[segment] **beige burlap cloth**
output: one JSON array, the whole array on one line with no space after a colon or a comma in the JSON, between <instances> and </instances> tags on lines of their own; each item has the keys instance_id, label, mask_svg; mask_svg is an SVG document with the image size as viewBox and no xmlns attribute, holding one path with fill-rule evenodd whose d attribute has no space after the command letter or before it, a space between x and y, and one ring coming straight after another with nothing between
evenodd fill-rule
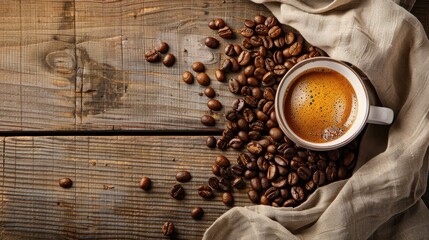
<instances>
[{"instance_id":1,"label":"beige burlap cloth","mask_svg":"<svg viewBox=\"0 0 429 240\"><path fill-rule=\"evenodd\" d=\"M429 239L429 211L420 198L425 191L428 173L429 143L429 43L421 23L407 11L392 0L276 0L253 0L259 3L264 3L281 22L295 28L312 44L320 47L332 57L355 65L368 75L383 105L394 109L396 118L390 127L372 125L368 126L362 140L357 164L353 176L349 179L333 183L317 189L303 204L295 208L275 208L268 206L235 207L218 218L206 232L203 239L376 239Z\"/></svg>"}]
</instances>

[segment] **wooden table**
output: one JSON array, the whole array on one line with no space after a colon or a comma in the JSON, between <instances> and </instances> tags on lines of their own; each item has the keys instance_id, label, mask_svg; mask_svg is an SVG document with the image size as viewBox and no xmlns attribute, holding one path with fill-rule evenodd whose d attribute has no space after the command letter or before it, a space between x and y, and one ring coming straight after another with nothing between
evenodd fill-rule
<instances>
[{"instance_id":1,"label":"wooden table","mask_svg":"<svg viewBox=\"0 0 429 240\"><path fill-rule=\"evenodd\" d=\"M244 19L253 17L256 13L270 14L264 7L245 0L182 1L92 0L88 1L34 0L3 0L0 4L0 129L2 133L0 154L3 160L0 164L0 239L85 239L89 238L146 239L162 239L161 226L168 219L176 224L178 239L200 239L207 227L228 208L221 203L219 195L212 201L207 201L198 196L196 190L211 174L210 165L221 151L209 149L204 145L207 135L219 134L224 122L222 115L234 98L223 82L211 81L218 94L218 98L226 107L214 116L219 120L214 128L207 128L200 123L200 117L208 111L206 106L207 98L201 95L203 88L197 84L188 85L179 80L181 74L196 60L205 62L212 77L222 57L222 48L210 51L201 44L205 36L216 36L207 26L208 21L216 17L223 17L229 25L238 28ZM178 62L168 69L161 64L147 64L143 54L161 40L170 43L170 52L176 55ZM189 170L194 176L190 182L183 184L187 193L184 200L179 201L169 197L169 189L176 183L175 172L182 169ZM429 2L418 1L412 11L429 31ZM139 189L138 182L145 174L153 179L153 189L147 193ZM234 192L237 206L250 205L245 190ZM206 213L200 221L193 220L189 213L195 206L202 206ZM57 184L61 177L70 177L74 182L72 189L63 189ZM223 154L235 160L236 151L227 150Z\"/></svg>"}]
</instances>

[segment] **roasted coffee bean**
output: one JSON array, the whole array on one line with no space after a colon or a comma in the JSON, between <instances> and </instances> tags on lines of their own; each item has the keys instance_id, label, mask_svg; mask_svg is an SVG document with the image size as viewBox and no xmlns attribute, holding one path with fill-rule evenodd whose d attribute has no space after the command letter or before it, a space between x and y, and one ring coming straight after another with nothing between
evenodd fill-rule
<instances>
[{"instance_id":1,"label":"roasted coffee bean","mask_svg":"<svg viewBox=\"0 0 429 240\"><path fill-rule=\"evenodd\" d=\"M333 181L337 180L337 170L335 166L328 166L325 171L326 176L326 180L329 182L333 182Z\"/></svg>"},{"instance_id":2,"label":"roasted coffee bean","mask_svg":"<svg viewBox=\"0 0 429 240\"><path fill-rule=\"evenodd\" d=\"M263 45L263 40L258 36L252 36L250 39L250 41L251 45L255 48L259 47Z\"/></svg>"},{"instance_id":3,"label":"roasted coffee bean","mask_svg":"<svg viewBox=\"0 0 429 240\"><path fill-rule=\"evenodd\" d=\"M233 111L235 110L231 110L225 113L225 118L230 121L237 121L239 117L237 113L238 112Z\"/></svg>"},{"instance_id":4,"label":"roasted coffee bean","mask_svg":"<svg viewBox=\"0 0 429 240\"><path fill-rule=\"evenodd\" d=\"M287 199L289 195L289 192L287 188L282 188L278 191L280 191L280 197L284 199Z\"/></svg>"},{"instance_id":5,"label":"roasted coffee bean","mask_svg":"<svg viewBox=\"0 0 429 240\"><path fill-rule=\"evenodd\" d=\"M224 156L222 155L220 155L216 157L215 162L215 163L221 167L225 167L224 168L229 166L230 165L230 161Z\"/></svg>"},{"instance_id":6,"label":"roasted coffee bean","mask_svg":"<svg viewBox=\"0 0 429 240\"><path fill-rule=\"evenodd\" d=\"M219 18L218 18L214 20L215 25L217 29L219 29L225 27L226 25L223 19Z\"/></svg>"},{"instance_id":7,"label":"roasted coffee bean","mask_svg":"<svg viewBox=\"0 0 429 240\"><path fill-rule=\"evenodd\" d=\"M347 178L347 170L345 166L340 166L338 169L338 174L337 174L339 179L343 179Z\"/></svg>"},{"instance_id":8,"label":"roasted coffee bean","mask_svg":"<svg viewBox=\"0 0 429 240\"><path fill-rule=\"evenodd\" d=\"M251 77L247 78L247 84L252 87L255 87L259 86L259 81L254 77Z\"/></svg>"},{"instance_id":9,"label":"roasted coffee bean","mask_svg":"<svg viewBox=\"0 0 429 240\"><path fill-rule=\"evenodd\" d=\"M73 184L73 181L69 178L63 178L59 180L59 185L63 188L71 188Z\"/></svg>"},{"instance_id":10,"label":"roasted coffee bean","mask_svg":"<svg viewBox=\"0 0 429 240\"><path fill-rule=\"evenodd\" d=\"M273 16L268 16L270 17L267 17L265 21L265 25L269 28L271 28L277 25L278 23L277 19Z\"/></svg>"},{"instance_id":11,"label":"roasted coffee bean","mask_svg":"<svg viewBox=\"0 0 429 240\"><path fill-rule=\"evenodd\" d=\"M216 94L215 90L211 87L208 87L204 89L204 94L209 98L213 98L217 95Z\"/></svg>"},{"instance_id":12,"label":"roasted coffee bean","mask_svg":"<svg viewBox=\"0 0 429 240\"><path fill-rule=\"evenodd\" d=\"M293 56L296 56L301 53L302 49L302 44L299 42L295 42L295 43L291 45L289 49L289 53Z\"/></svg>"},{"instance_id":13,"label":"roasted coffee bean","mask_svg":"<svg viewBox=\"0 0 429 240\"><path fill-rule=\"evenodd\" d=\"M300 178L304 180L307 180L311 178L312 177L312 173L310 169L309 168L305 166L302 166L298 168L297 173L299 177Z\"/></svg>"},{"instance_id":14,"label":"roasted coffee bean","mask_svg":"<svg viewBox=\"0 0 429 240\"><path fill-rule=\"evenodd\" d=\"M242 176L244 174L245 168L246 167L236 164L231 167L231 171L236 175L238 176Z\"/></svg>"},{"instance_id":15,"label":"roasted coffee bean","mask_svg":"<svg viewBox=\"0 0 429 240\"><path fill-rule=\"evenodd\" d=\"M152 185L151 180L150 178L145 176L145 177L142 178L139 183L139 187L144 190L146 191L150 190L151 186Z\"/></svg>"},{"instance_id":16,"label":"roasted coffee bean","mask_svg":"<svg viewBox=\"0 0 429 240\"><path fill-rule=\"evenodd\" d=\"M172 66L175 62L175 60L176 60L174 55L170 53L169 53L165 55L163 60L163 64L167 67L168 67Z\"/></svg>"},{"instance_id":17,"label":"roasted coffee bean","mask_svg":"<svg viewBox=\"0 0 429 240\"><path fill-rule=\"evenodd\" d=\"M265 61L265 69L268 71L273 71L275 66L276 66L276 64L273 59L269 58L266 58Z\"/></svg>"},{"instance_id":18,"label":"roasted coffee bean","mask_svg":"<svg viewBox=\"0 0 429 240\"><path fill-rule=\"evenodd\" d=\"M299 178L296 172L290 172L288 175L287 181L288 179L288 184L292 186L297 184L299 179Z\"/></svg>"},{"instance_id":19,"label":"roasted coffee bean","mask_svg":"<svg viewBox=\"0 0 429 240\"><path fill-rule=\"evenodd\" d=\"M205 45L210 48L214 49L218 47L219 46L219 42L216 38L212 37L207 37L205 40Z\"/></svg>"},{"instance_id":20,"label":"roasted coffee bean","mask_svg":"<svg viewBox=\"0 0 429 240\"><path fill-rule=\"evenodd\" d=\"M245 153L240 153L238 156L237 160L237 164L244 167L250 162L251 162L251 157Z\"/></svg>"},{"instance_id":21,"label":"roasted coffee bean","mask_svg":"<svg viewBox=\"0 0 429 240\"><path fill-rule=\"evenodd\" d=\"M211 148L215 148L216 146L216 138L212 136L209 136L206 141L206 143L207 147Z\"/></svg>"},{"instance_id":22,"label":"roasted coffee bean","mask_svg":"<svg viewBox=\"0 0 429 240\"><path fill-rule=\"evenodd\" d=\"M211 177L208 179L208 183L210 187L216 190L219 190L220 191L219 183L219 179L215 177Z\"/></svg>"},{"instance_id":23,"label":"roasted coffee bean","mask_svg":"<svg viewBox=\"0 0 429 240\"><path fill-rule=\"evenodd\" d=\"M279 176L276 180L272 181L271 184L272 186L278 188L282 188L286 186L287 186L288 182L288 181L285 176Z\"/></svg>"},{"instance_id":24,"label":"roasted coffee bean","mask_svg":"<svg viewBox=\"0 0 429 240\"><path fill-rule=\"evenodd\" d=\"M267 177L262 177L261 180L261 186L263 190L265 190L271 187L271 183L268 179Z\"/></svg>"},{"instance_id":25,"label":"roasted coffee bean","mask_svg":"<svg viewBox=\"0 0 429 240\"><path fill-rule=\"evenodd\" d=\"M266 157L259 157L257 160L257 164L259 171L263 172L267 172L269 168L270 164L269 164L267 159L264 158Z\"/></svg>"},{"instance_id":26,"label":"roasted coffee bean","mask_svg":"<svg viewBox=\"0 0 429 240\"><path fill-rule=\"evenodd\" d=\"M261 192L262 190L261 181L258 177L254 177L256 178L252 178L250 181L250 184L252 189L258 192Z\"/></svg>"},{"instance_id":27,"label":"roasted coffee bean","mask_svg":"<svg viewBox=\"0 0 429 240\"><path fill-rule=\"evenodd\" d=\"M253 47L250 41L250 38L244 38L242 41L242 45L244 48L249 49L249 50L253 48ZM242 53L238 54L239 55Z\"/></svg>"},{"instance_id":28,"label":"roasted coffee bean","mask_svg":"<svg viewBox=\"0 0 429 240\"><path fill-rule=\"evenodd\" d=\"M284 135L280 128L274 127L269 130L269 134L272 139L278 142L282 140L280 139L283 139Z\"/></svg>"},{"instance_id":29,"label":"roasted coffee bean","mask_svg":"<svg viewBox=\"0 0 429 240\"><path fill-rule=\"evenodd\" d=\"M196 72L204 72L205 68L204 64L201 62L194 62L191 66L192 70L194 70Z\"/></svg>"},{"instance_id":30,"label":"roasted coffee bean","mask_svg":"<svg viewBox=\"0 0 429 240\"><path fill-rule=\"evenodd\" d=\"M146 61L151 62L158 62L160 58L160 56L159 52L154 49L152 49L150 50L145 53L145 57Z\"/></svg>"},{"instance_id":31,"label":"roasted coffee bean","mask_svg":"<svg viewBox=\"0 0 429 240\"><path fill-rule=\"evenodd\" d=\"M231 186L237 189L240 189L244 187L245 185L245 183L242 177L237 177L232 181L231 185L233 185Z\"/></svg>"},{"instance_id":32,"label":"roasted coffee bean","mask_svg":"<svg viewBox=\"0 0 429 240\"><path fill-rule=\"evenodd\" d=\"M240 66L245 66L249 64L251 59L251 55L250 52L246 51L242 51L238 57L237 61Z\"/></svg>"},{"instance_id":33,"label":"roasted coffee bean","mask_svg":"<svg viewBox=\"0 0 429 240\"><path fill-rule=\"evenodd\" d=\"M297 62L300 62L309 58L309 55L308 54L305 54L301 55L299 58L298 56Z\"/></svg>"},{"instance_id":34,"label":"roasted coffee bean","mask_svg":"<svg viewBox=\"0 0 429 240\"><path fill-rule=\"evenodd\" d=\"M263 76L262 81L263 86L272 86L276 81L276 75L272 72L270 71L268 72Z\"/></svg>"},{"instance_id":35,"label":"roasted coffee bean","mask_svg":"<svg viewBox=\"0 0 429 240\"><path fill-rule=\"evenodd\" d=\"M215 71L215 77L218 81L223 82L226 80L224 71L219 69Z\"/></svg>"},{"instance_id":36,"label":"roasted coffee bean","mask_svg":"<svg viewBox=\"0 0 429 240\"><path fill-rule=\"evenodd\" d=\"M287 175L289 171L287 167L279 166L278 167L279 175L282 176L287 176Z\"/></svg>"},{"instance_id":37,"label":"roasted coffee bean","mask_svg":"<svg viewBox=\"0 0 429 240\"><path fill-rule=\"evenodd\" d=\"M222 168L222 166L220 170L220 174L223 178L228 179L233 179L234 177L234 175L230 167Z\"/></svg>"},{"instance_id":38,"label":"roasted coffee bean","mask_svg":"<svg viewBox=\"0 0 429 240\"><path fill-rule=\"evenodd\" d=\"M240 139L244 142L248 142L250 139L248 132L247 132L243 130L241 131L239 131L238 134L237 134Z\"/></svg>"},{"instance_id":39,"label":"roasted coffee bean","mask_svg":"<svg viewBox=\"0 0 429 240\"><path fill-rule=\"evenodd\" d=\"M312 180L308 180L310 181L307 181L305 185L305 189L310 192L316 189L317 186L316 185Z\"/></svg>"},{"instance_id":40,"label":"roasted coffee bean","mask_svg":"<svg viewBox=\"0 0 429 240\"><path fill-rule=\"evenodd\" d=\"M276 166L274 165L270 165L267 171L267 176L268 180L272 181L277 178L278 171Z\"/></svg>"},{"instance_id":41,"label":"roasted coffee bean","mask_svg":"<svg viewBox=\"0 0 429 240\"><path fill-rule=\"evenodd\" d=\"M249 65L243 70L243 74L247 77L249 77L253 76L254 70L255 72L255 66L251 65Z\"/></svg>"},{"instance_id":42,"label":"roasted coffee bean","mask_svg":"<svg viewBox=\"0 0 429 240\"><path fill-rule=\"evenodd\" d=\"M266 69L262 67L259 67L255 69L254 73L254 77L257 79L262 80L264 76L267 72L267 70Z\"/></svg>"},{"instance_id":43,"label":"roasted coffee bean","mask_svg":"<svg viewBox=\"0 0 429 240\"><path fill-rule=\"evenodd\" d=\"M216 124L215 120L212 116L208 115L203 115L201 118L201 123L207 126L214 126Z\"/></svg>"},{"instance_id":44,"label":"roasted coffee bean","mask_svg":"<svg viewBox=\"0 0 429 240\"><path fill-rule=\"evenodd\" d=\"M204 213L203 209L200 207L195 207L197 208L193 208L191 212L191 217L196 220L201 219L203 217Z\"/></svg>"},{"instance_id":45,"label":"roasted coffee bean","mask_svg":"<svg viewBox=\"0 0 429 240\"><path fill-rule=\"evenodd\" d=\"M270 28L268 32L268 36L272 38L272 39L276 39L277 38L281 35L282 31L280 27L278 26L274 26Z\"/></svg>"},{"instance_id":46,"label":"roasted coffee bean","mask_svg":"<svg viewBox=\"0 0 429 240\"><path fill-rule=\"evenodd\" d=\"M233 32L230 27L226 26L223 27L218 30L218 35L223 38L228 39L232 38L233 36Z\"/></svg>"},{"instance_id":47,"label":"roasted coffee bean","mask_svg":"<svg viewBox=\"0 0 429 240\"><path fill-rule=\"evenodd\" d=\"M213 174L217 176L220 176L220 169L221 169L217 164L213 164L211 167L212 171Z\"/></svg>"},{"instance_id":48,"label":"roasted coffee bean","mask_svg":"<svg viewBox=\"0 0 429 240\"><path fill-rule=\"evenodd\" d=\"M291 45L295 40L295 34L292 32L288 32L286 33L284 38L287 45Z\"/></svg>"},{"instance_id":49,"label":"roasted coffee bean","mask_svg":"<svg viewBox=\"0 0 429 240\"><path fill-rule=\"evenodd\" d=\"M189 182L187 181L191 180L192 176L191 176L190 172L183 170L176 173L176 180L179 182Z\"/></svg>"},{"instance_id":50,"label":"roasted coffee bean","mask_svg":"<svg viewBox=\"0 0 429 240\"><path fill-rule=\"evenodd\" d=\"M244 174L244 177L247 179L251 179L258 176L258 175L257 171L254 171L247 169Z\"/></svg>"},{"instance_id":51,"label":"roasted coffee bean","mask_svg":"<svg viewBox=\"0 0 429 240\"><path fill-rule=\"evenodd\" d=\"M318 160L317 163L318 169L324 171L325 171L328 165L326 161L327 160Z\"/></svg>"},{"instance_id":52,"label":"roasted coffee bean","mask_svg":"<svg viewBox=\"0 0 429 240\"><path fill-rule=\"evenodd\" d=\"M233 139L234 135L234 133L238 132L239 128L238 129L238 124L236 122L228 121L227 120L226 125L227 129L231 131L231 136L227 138L229 139Z\"/></svg>"},{"instance_id":53,"label":"roasted coffee bean","mask_svg":"<svg viewBox=\"0 0 429 240\"><path fill-rule=\"evenodd\" d=\"M211 188L207 185L203 185L198 188L198 193L202 198L206 199L210 199L214 197L214 195Z\"/></svg>"},{"instance_id":54,"label":"roasted coffee bean","mask_svg":"<svg viewBox=\"0 0 429 240\"><path fill-rule=\"evenodd\" d=\"M227 206L232 206L234 203L234 199L232 194L228 192L224 192L222 195L222 202Z\"/></svg>"},{"instance_id":55,"label":"roasted coffee bean","mask_svg":"<svg viewBox=\"0 0 429 240\"><path fill-rule=\"evenodd\" d=\"M240 33L243 37L248 38L252 37L254 34L254 30L251 28L249 28L245 26L246 27L243 27L240 31Z\"/></svg>"},{"instance_id":56,"label":"roasted coffee bean","mask_svg":"<svg viewBox=\"0 0 429 240\"><path fill-rule=\"evenodd\" d=\"M293 64L297 63L294 60L290 59L292 56L290 52L290 48L286 48L282 50L283 55L285 59L288 59L285 62L285 63L289 61L290 62Z\"/></svg>"},{"instance_id":57,"label":"roasted coffee bean","mask_svg":"<svg viewBox=\"0 0 429 240\"><path fill-rule=\"evenodd\" d=\"M170 191L170 196L174 198L175 199L179 200L183 199L185 195L185 191L181 184L177 184L173 186Z\"/></svg>"},{"instance_id":58,"label":"roasted coffee bean","mask_svg":"<svg viewBox=\"0 0 429 240\"><path fill-rule=\"evenodd\" d=\"M249 134L249 138L253 140L257 140L261 138L261 133L258 131L250 131Z\"/></svg>"},{"instance_id":59,"label":"roasted coffee bean","mask_svg":"<svg viewBox=\"0 0 429 240\"><path fill-rule=\"evenodd\" d=\"M348 167L354 165L351 163L353 163L355 156L353 152L349 152L345 154L344 157L343 161L344 167L345 165L348 169Z\"/></svg>"},{"instance_id":60,"label":"roasted coffee bean","mask_svg":"<svg viewBox=\"0 0 429 240\"><path fill-rule=\"evenodd\" d=\"M184 72L183 72L181 76L182 80L183 81L188 84L192 84L194 82L194 78L191 72L187 71L186 71Z\"/></svg>"},{"instance_id":61,"label":"roasted coffee bean","mask_svg":"<svg viewBox=\"0 0 429 240\"><path fill-rule=\"evenodd\" d=\"M254 21L247 19L245 19L244 22L244 26L250 28L254 28L256 25Z\"/></svg>"},{"instance_id":62,"label":"roasted coffee bean","mask_svg":"<svg viewBox=\"0 0 429 240\"><path fill-rule=\"evenodd\" d=\"M214 18L213 20L212 20L208 23L208 27L213 30L217 30L218 28L216 25Z\"/></svg>"},{"instance_id":63,"label":"roasted coffee bean","mask_svg":"<svg viewBox=\"0 0 429 240\"><path fill-rule=\"evenodd\" d=\"M272 206L277 207L281 207L283 203L285 200L285 199L280 196L279 196L272 201Z\"/></svg>"},{"instance_id":64,"label":"roasted coffee bean","mask_svg":"<svg viewBox=\"0 0 429 240\"><path fill-rule=\"evenodd\" d=\"M284 61L282 52L280 51L276 51L275 53L274 51L273 58L272 56L274 62L278 65L284 64L283 63ZM274 65L274 67L273 70L275 67Z\"/></svg>"},{"instance_id":65,"label":"roasted coffee bean","mask_svg":"<svg viewBox=\"0 0 429 240\"><path fill-rule=\"evenodd\" d=\"M225 47L224 51L225 53L225 55L229 56L233 56L237 55L236 50L235 52L234 46L233 44L229 44Z\"/></svg>"},{"instance_id":66,"label":"roasted coffee bean","mask_svg":"<svg viewBox=\"0 0 429 240\"><path fill-rule=\"evenodd\" d=\"M234 45L234 49L236 53L236 55L239 55L242 51L242 49L240 45Z\"/></svg>"},{"instance_id":67,"label":"roasted coffee bean","mask_svg":"<svg viewBox=\"0 0 429 240\"><path fill-rule=\"evenodd\" d=\"M222 107L222 105L220 101L216 99L210 99L207 103L208 108L211 110L215 111L219 111Z\"/></svg>"},{"instance_id":68,"label":"roasted coffee bean","mask_svg":"<svg viewBox=\"0 0 429 240\"><path fill-rule=\"evenodd\" d=\"M249 190L247 194L250 201L256 204L259 203L260 199L259 195L258 194L255 190Z\"/></svg>"},{"instance_id":69,"label":"roasted coffee bean","mask_svg":"<svg viewBox=\"0 0 429 240\"><path fill-rule=\"evenodd\" d=\"M267 189L264 194L269 200L272 200L278 197L279 195L279 191L276 187L272 187L268 189Z\"/></svg>"},{"instance_id":70,"label":"roasted coffee bean","mask_svg":"<svg viewBox=\"0 0 429 240\"><path fill-rule=\"evenodd\" d=\"M272 49L274 47L274 43L272 39L270 38L272 37L266 36L261 36L261 38L263 42L263 46L267 49Z\"/></svg>"},{"instance_id":71,"label":"roasted coffee bean","mask_svg":"<svg viewBox=\"0 0 429 240\"><path fill-rule=\"evenodd\" d=\"M251 96L245 96L243 99L246 104L251 107L256 108L258 103L258 101L255 97Z\"/></svg>"},{"instance_id":72,"label":"roasted coffee bean","mask_svg":"<svg viewBox=\"0 0 429 240\"><path fill-rule=\"evenodd\" d=\"M164 223L162 227L162 232L164 236L172 236L174 232L174 224L172 222L168 222L168 221Z\"/></svg>"},{"instance_id":73,"label":"roasted coffee bean","mask_svg":"<svg viewBox=\"0 0 429 240\"><path fill-rule=\"evenodd\" d=\"M209 76L206 73L200 72L196 74L196 80L200 85L204 86L208 86L210 84L210 80Z\"/></svg>"},{"instance_id":74,"label":"roasted coffee bean","mask_svg":"<svg viewBox=\"0 0 429 240\"><path fill-rule=\"evenodd\" d=\"M256 120L256 121L250 124L251 129L254 131L256 131L261 132L265 130L265 126L263 122L259 120Z\"/></svg>"},{"instance_id":75,"label":"roasted coffee bean","mask_svg":"<svg viewBox=\"0 0 429 240\"><path fill-rule=\"evenodd\" d=\"M299 202L300 201L304 200L305 196L305 193L303 188L299 186L293 186L290 191L292 196L294 199L295 200Z\"/></svg>"},{"instance_id":76,"label":"roasted coffee bean","mask_svg":"<svg viewBox=\"0 0 429 240\"><path fill-rule=\"evenodd\" d=\"M254 16L254 20L253 20L255 24L264 24L266 19L263 15L258 15L260 14Z\"/></svg>"},{"instance_id":77,"label":"roasted coffee bean","mask_svg":"<svg viewBox=\"0 0 429 240\"><path fill-rule=\"evenodd\" d=\"M275 91L272 89L274 88L268 87L266 88L265 89L263 95L264 98L268 101L274 101L275 95ZM276 141L278 141L277 139Z\"/></svg>"},{"instance_id":78,"label":"roasted coffee bean","mask_svg":"<svg viewBox=\"0 0 429 240\"><path fill-rule=\"evenodd\" d=\"M270 205L272 204L271 200L270 200L264 195L263 194L260 198L260 204L269 206Z\"/></svg>"},{"instance_id":79,"label":"roasted coffee bean","mask_svg":"<svg viewBox=\"0 0 429 240\"><path fill-rule=\"evenodd\" d=\"M312 58L321 56L320 52L315 50L311 51L308 55L309 58Z\"/></svg>"},{"instance_id":80,"label":"roasted coffee bean","mask_svg":"<svg viewBox=\"0 0 429 240\"><path fill-rule=\"evenodd\" d=\"M241 95L245 96L253 94L252 93L252 91L250 87L248 86L243 86L240 91Z\"/></svg>"},{"instance_id":81,"label":"roasted coffee bean","mask_svg":"<svg viewBox=\"0 0 429 240\"><path fill-rule=\"evenodd\" d=\"M289 147L285 149L283 153L285 157L291 159L289 158L293 158L296 153L296 149L292 147Z\"/></svg>"},{"instance_id":82,"label":"roasted coffee bean","mask_svg":"<svg viewBox=\"0 0 429 240\"><path fill-rule=\"evenodd\" d=\"M232 108L234 110L237 112L241 112L245 107L245 103L246 104L244 100L240 98L241 99L236 99L233 101Z\"/></svg>"},{"instance_id":83,"label":"roasted coffee bean","mask_svg":"<svg viewBox=\"0 0 429 240\"><path fill-rule=\"evenodd\" d=\"M255 86L252 90L252 96L259 100L260 99L263 97L263 92L260 87ZM256 78L253 78L255 82L257 82L259 86L259 82L258 82ZM250 82L249 85L251 85Z\"/></svg>"},{"instance_id":84,"label":"roasted coffee bean","mask_svg":"<svg viewBox=\"0 0 429 240\"><path fill-rule=\"evenodd\" d=\"M157 51L161 53L167 53L169 49L169 45L165 42L160 42L156 48L154 49Z\"/></svg>"},{"instance_id":85,"label":"roasted coffee bean","mask_svg":"<svg viewBox=\"0 0 429 240\"><path fill-rule=\"evenodd\" d=\"M220 70L225 72L226 71L230 71L232 66L231 60L229 59L225 59L221 64L220 68L219 68Z\"/></svg>"},{"instance_id":86,"label":"roasted coffee bean","mask_svg":"<svg viewBox=\"0 0 429 240\"><path fill-rule=\"evenodd\" d=\"M231 78L228 82L228 88L231 93L237 94L239 93L241 88L239 83L237 79L233 78Z\"/></svg>"},{"instance_id":87,"label":"roasted coffee bean","mask_svg":"<svg viewBox=\"0 0 429 240\"><path fill-rule=\"evenodd\" d=\"M256 112L256 116L258 120L260 120L264 122L266 122L269 118L265 113L260 110L257 110Z\"/></svg>"},{"instance_id":88,"label":"roasted coffee bean","mask_svg":"<svg viewBox=\"0 0 429 240\"><path fill-rule=\"evenodd\" d=\"M247 131L249 130L249 126L247 122L244 118L242 118L238 120L237 123L239 129L242 130Z\"/></svg>"},{"instance_id":89,"label":"roasted coffee bean","mask_svg":"<svg viewBox=\"0 0 429 240\"><path fill-rule=\"evenodd\" d=\"M286 167L289 165L288 160L287 158L281 155L276 155L274 159L275 163L279 165L279 166Z\"/></svg>"},{"instance_id":90,"label":"roasted coffee bean","mask_svg":"<svg viewBox=\"0 0 429 240\"><path fill-rule=\"evenodd\" d=\"M230 140L234 137L234 133L233 131L229 129L225 129L222 133L222 137L225 141L229 141Z\"/></svg>"},{"instance_id":91,"label":"roasted coffee bean","mask_svg":"<svg viewBox=\"0 0 429 240\"><path fill-rule=\"evenodd\" d=\"M247 77L243 74L245 73L241 73L237 76L237 80L241 86L243 86L247 84Z\"/></svg>"},{"instance_id":92,"label":"roasted coffee bean","mask_svg":"<svg viewBox=\"0 0 429 240\"><path fill-rule=\"evenodd\" d=\"M243 143L241 139L239 138L234 138L229 141L229 146L234 149L240 149Z\"/></svg>"},{"instance_id":93,"label":"roasted coffee bean","mask_svg":"<svg viewBox=\"0 0 429 240\"><path fill-rule=\"evenodd\" d=\"M255 115L252 109L249 108L245 108L243 111L243 117L246 121L248 123L252 123L255 119Z\"/></svg>"},{"instance_id":94,"label":"roasted coffee bean","mask_svg":"<svg viewBox=\"0 0 429 240\"><path fill-rule=\"evenodd\" d=\"M265 150L271 143L271 142L269 138L264 138L259 141L258 142Z\"/></svg>"},{"instance_id":95,"label":"roasted coffee bean","mask_svg":"<svg viewBox=\"0 0 429 240\"><path fill-rule=\"evenodd\" d=\"M252 162L248 162L246 165L246 168L253 171L258 170L258 166L256 161L250 161Z\"/></svg>"},{"instance_id":96,"label":"roasted coffee bean","mask_svg":"<svg viewBox=\"0 0 429 240\"><path fill-rule=\"evenodd\" d=\"M259 70L257 71L262 71L261 69L265 70L264 71L264 75L266 71L264 68L265 66L265 58L261 56L256 56L254 60L254 65L256 69L255 70L254 75L256 75L256 71ZM257 78L260 79L262 78Z\"/></svg>"},{"instance_id":97,"label":"roasted coffee bean","mask_svg":"<svg viewBox=\"0 0 429 240\"><path fill-rule=\"evenodd\" d=\"M283 203L282 207L295 207L297 204L297 202L293 199L288 199Z\"/></svg>"},{"instance_id":98,"label":"roasted coffee bean","mask_svg":"<svg viewBox=\"0 0 429 240\"><path fill-rule=\"evenodd\" d=\"M280 36L281 37L276 38L273 42L275 47L276 46L279 49L283 49L286 45L285 38Z\"/></svg>"},{"instance_id":99,"label":"roasted coffee bean","mask_svg":"<svg viewBox=\"0 0 429 240\"><path fill-rule=\"evenodd\" d=\"M262 146L259 143L255 142L251 142L249 143L248 143L246 147L249 153L253 154L254 155L259 155L263 150Z\"/></svg>"},{"instance_id":100,"label":"roasted coffee bean","mask_svg":"<svg viewBox=\"0 0 429 240\"><path fill-rule=\"evenodd\" d=\"M238 72L240 70L240 66L238 62L235 58L230 58L231 66L231 71L234 72Z\"/></svg>"},{"instance_id":101,"label":"roasted coffee bean","mask_svg":"<svg viewBox=\"0 0 429 240\"><path fill-rule=\"evenodd\" d=\"M256 24L255 31L258 35L267 36L268 34L269 28L266 26L262 24L258 24L257 26Z\"/></svg>"}]
</instances>

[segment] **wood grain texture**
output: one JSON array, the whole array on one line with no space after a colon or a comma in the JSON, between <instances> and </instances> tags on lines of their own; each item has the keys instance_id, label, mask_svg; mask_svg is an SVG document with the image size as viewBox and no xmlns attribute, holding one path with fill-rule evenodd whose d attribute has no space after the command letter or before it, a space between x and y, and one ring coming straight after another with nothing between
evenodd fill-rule
<instances>
[{"instance_id":1,"label":"wood grain texture","mask_svg":"<svg viewBox=\"0 0 429 240\"><path fill-rule=\"evenodd\" d=\"M162 239L161 226L167 220L174 222L177 229L177 239L201 239L203 232L216 218L229 209L221 203L220 194L216 192L216 198L210 201L202 199L197 193L197 188L212 175L210 167L216 157L221 151L208 149L205 145L205 137L113 137L24 137L6 138L3 161L0 165L0 194L2 201L0 205L0 239ZM185 200L175 200L169 196L170 189L176 182L175 173L182 169L190 171L193 177L191 181L183 184L186 192ZM246 190L234 191L236 206L251 205ZM142 176L149 176L153 182L152 191L145 192L139 188L138 183ZM190 211L197 206L203 207L205 211L203 219L197 221L190 218ZM58 184L58 179L69 176L74 182L72 189L62 189ZM222 152L235 163L237 153L233 151Z\"/></svg>"}]
</instances>

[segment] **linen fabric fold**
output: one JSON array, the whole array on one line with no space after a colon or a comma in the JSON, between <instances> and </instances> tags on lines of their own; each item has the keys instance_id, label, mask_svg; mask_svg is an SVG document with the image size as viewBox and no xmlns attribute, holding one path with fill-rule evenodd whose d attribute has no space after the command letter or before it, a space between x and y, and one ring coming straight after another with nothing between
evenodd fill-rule
<instances>
[{"instance_id":1,"label":"linen fabric fold","mask_svg":"<svg viewBox=\"0 0 429 240\"><path fill-rule=\"evenodd\" d=\"M235 207L221 216L206 231L203 239L427 239L429 235L429 211L421 199L426 187L429 165L429 41L421 23L412 15L394 1L388 0L322 0L318 1L306 0L253 0L257 3L263 3L281 23L289 25L299 31L308 42L323 49L330 57L350 63L364 72L372 83L383 106L394 109L396 118L391 126L368 125L362 139L356 167L351 178L320 187L302 204L295 208L277 208L266 206Z\"/></svg>"}]
</instances>

